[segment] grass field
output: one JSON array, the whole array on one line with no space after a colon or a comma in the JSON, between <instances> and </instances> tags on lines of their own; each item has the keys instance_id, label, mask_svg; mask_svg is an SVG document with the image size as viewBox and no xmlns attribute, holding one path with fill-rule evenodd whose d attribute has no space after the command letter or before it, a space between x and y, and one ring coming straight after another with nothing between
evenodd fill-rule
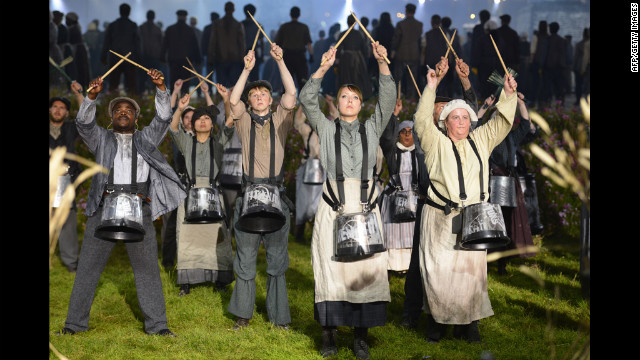
<instances>
[{"instance_id":1,"label":"grass field","mask_svg":"<svg viewBox=\"0 0 640 360\"><path fill-rule=\"evenodd\" d=\"M143 327L143 319L138 304L133 276L125 248L121 243L117 245L101 278L94 299L88 331L71 336L57 336L53 334L63 328L75 274L69 274L57 255L49 275L49 342L68 359L320 359L321 327L313 318L313 273L311 267L309 244L294 243L290 235L289 249L290 266L286 274L292 321L289 332L275 328L267 320L265 305L266 282L264 248L260 250L258 261L257 296L254 317L249 327L237 332L232 330L235 318L226 310L234 283L224 292L216 292L211 284L195 286L187 296L178 296L175 271L161 270L169 327L178 337L172 338L145 335ZM451 337L451 333L438 344L428 344L425 339L426 315L422 314L417 332L400 327L404 295L404 277L390 276L391 301L387 307L388 318L385 326L370 329L368 338L372 359L566 359L589 357L590 337L590 304L582 295L579 274L578 241L563 235L547 234L544 238L535 237L542 250L533 258L512 260L507 267L509 275L499 276L494 262L488 265L489 296L495 315L480 321L479 329L484 344L469 344ZM353 340L352 328L338 327L338 354L334 359L355 359L351 348ZM311 227L307 224L306 237L309 243ZM57 359L57 355L51 350L48 358Z\"/></svg>"}]
</instances>

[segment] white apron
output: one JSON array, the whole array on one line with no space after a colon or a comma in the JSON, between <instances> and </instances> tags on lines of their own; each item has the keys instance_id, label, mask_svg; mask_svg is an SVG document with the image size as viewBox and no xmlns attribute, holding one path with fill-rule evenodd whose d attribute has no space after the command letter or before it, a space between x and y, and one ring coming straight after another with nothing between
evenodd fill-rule
<instances>
[{"instance_id":1,"label":"white apron","mask_svg":"<svg viewBox=\"0 0 640 360\"><path fill-rule=\"evenodd\" d=\"M327 301L345 301L353 303L367 303L379 301L390 301L390 294L387 273L387 252L376 253L365 259L347 262L335 260L334 251L334 221L337 214L325 201L321 200L316 214L311 245L311 256L315 287L315 303ZM344 214L362 212L362 207L360 203L360 179L348 178L344 181L345 195ZM382 232L382 225L378 206L373 211L376 215L379 227ZM338 196L336 181L330 180L334 193ZM324 192L328 194L325 183L323 187ZM374 186L375 191L374 198L378 192Z\"/></svg>"},{"instance_id":2,"label":"white apron","mask_svg":"<svg viewBox=\"0 0 640 360\"><path fill-rule=\"evenodd\" d=\"M420 247L420 270L425 291L424 310L432 315L436 322L443 324L468 324L476 320L494 315L488 296L486 250L478 251L454 250L457 235L452 233L452 218L461 212L454 210L448 215L444 215L443 211L428 205L423 205L422 212Z\"/></svg>"},{"instance_id":3,"label":"white apron","mask_svg":"<svg viewBox=\"0 0 640 360\"><path fill-rule=\"evenodd\" d=\"M233 270L233 256L232 243L230 233L224 221L208 224L191 224L184 221L185 214L184 201L178 208L176 230L177 256L177 270L196 269L201 269L225 271L226 270ZM209 187L209 177L196 177L196 188L203 187ZM220 195L221 204L225 204L221 195ZM228 215L229 210L225 209Z\"/></svg>"}]
</instances>

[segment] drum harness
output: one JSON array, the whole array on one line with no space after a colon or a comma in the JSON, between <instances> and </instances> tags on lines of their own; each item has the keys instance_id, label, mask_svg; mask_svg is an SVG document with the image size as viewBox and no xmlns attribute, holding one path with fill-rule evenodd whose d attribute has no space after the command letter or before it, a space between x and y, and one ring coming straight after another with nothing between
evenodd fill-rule
<instances>
[{"instance_id":1,"label":"drum harness","mask_svg":"<svg viewBox=\"0 0 640 360\"><path fill-rule=\"evenodd\" d=\"M186 171L187 178L188 184L187 188L194 188L196 181L195 182L196 174L196 151L197 139L195 135L193 135L192 149L191 158L191 167L193 175L193 180L189 175L188 171ZM216 181L214 175L214 167L215 163L214 154L214 140L212 136L209 136L210 162L210 166L209 179L210 187L213 188Z\"/></svg>"},{"instance_id":2,"label":"drum harness","mask_svg":"<svg viewBox=\"0 0 640 360\"><path fill-rule=\"evenodd\" d=\"M401 163L401 158L402 154L410 150L402 150L395 146L396 169L395 174L391 175L389 182L390 186L386 188L383 192L383 194L388 195L400 190L403 190L403 186L401 180L399 179L399 175ZM410 151L411 156L412 172L412 177L411 188L414 189L418 185L417 163L416 159L415 148Z\"/></svg>"},{"instance_id":3,"label":"drum harness","mask_svg":"<svg viewBox=\"0 0 640 360\"><path fill-rule=\"evenodd\" d=\"M282 174L275 176L275 128L273 125L273 114L272 112L270 119L271 128L269 132L270 142L270 153L269 176L268 184L278 186L280 193L281 200L285 202L289 208L291 212L295 211L295 206L286 195L284 186L282 186L283 177ZM255 143L256 129L255 120L252 119L251 123L250 138L249 161L249 173L247 179L243 174L243 184L240 196L243 196L247 185L251 185L256 182L254 176L255 148Z\"/></svg>"},{"instance_id":4,"label":"drum harness","mask_svg":"<svg viewBox=\"0 0 640 360\"><path fill-rule=\"evenodd\" d=\"M328 178L326 180L327 189L329 193L329 198L323 191L322 197L326 203L332 207L333 210L343 214L345 201L344 188L344 179L342 166L341 149L341 127L339 123L339 118L335 120L336 131L334 139L335 143L336 167L336 175L339 197L339 202L335 195ZM366 131L364 124L360 122L358 132L360 133L362 148L363 158L361 176L361 198L360 203L363 207L363 212L368 212L376 208L377 201L371 201L375 189L372 189L367 200L367 190L369 187L369 180L367 176L368 150ZM375 173L375 165L374 170Z\"/></svg>"},{"instance_id":5,"label":"drum harness","mask_svg":"<svg viewBox=\"0 0 640 360\"><path fill-rule=\"evenodd\" d=\"M427 197L425 200L426 204L444 211L445 215L449 215L452 208L458 208L458 204L446 198L438 192L432 182L430 180L430 186L435 195L446 203L443 207ZM465 188L460 156L451 138L448 138L451 142L454 154L456 159L458 176L460 193L459 197L462 203L467 199ZM480 187L481 191L480 200L484 202L485 198L483 175L483 167L481 159L475 143L468 134L467 139L475 154L479 161L480 165L479 178L480 176ZM461 207L464 208L464 203Z\"/></svg>"},{"instance_id":6,"label":"drum harness","mask_svg":"<svg viewBox=\"0 0 640 360\"><path fill-rule=\"evenodd\" d=\"M134 140L132 140L131 180L131 184L114 184L114 167L112 166L110 170L107 183L103 195L103 199L101 199L100 204L103 202L104 196L115 192L130 193L138 195L143 200L149 204L152 200L147 196L148 192L148 182L141 183L137 183L137 151Z\"/></svg>"}]
</instances>

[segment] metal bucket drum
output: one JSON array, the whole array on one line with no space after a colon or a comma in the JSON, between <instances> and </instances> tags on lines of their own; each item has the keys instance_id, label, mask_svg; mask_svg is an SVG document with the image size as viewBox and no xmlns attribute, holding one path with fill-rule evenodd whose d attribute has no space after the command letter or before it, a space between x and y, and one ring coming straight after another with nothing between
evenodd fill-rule
<instances>
[{"instance_id":1,"label":"metal bucket drum","mask_svg":"<svg viewBox=\"0 0 640 360\"><path fill-rule=\"evenodd\" d=\"M490 194L489 201L494 204L507 207L517 207L515 178L507 176L497 176L491 175L489 181L489 188Z\"/></svg>"},{"instance_id":2,"label":"metal bucket drum","mask_svg":"<svg viewBox=\"0 0 640 360\"><path fill-rule=\"evenodd\" d=\"M286 218L282 209L280 194L278 186L269 184L252 184L246 188L243 199L242 209L238 221L238 226L242 231L256 233L267 233L276 231L282 228L286 222Z\"/></svg>"},{"instance_id":3,"label":"metal bucket drum","mask_svg":"<svg viewBox=\"0 0 640 360\"><path fill-rule=\"evenodd\" d=\"M303 178L303 183L308 184L313 184L317 185L319 184L323 184L325 180L325 175L324 170L320 162L320 159L316 158L309 158L305 163L304 167Z\"/></svg>"},{"instance_id":4,"label":"metal bucket drum","mask_svg":"<svg viewBox=\"0 0 640 360\"><path fill-rule=\"evenodd\" d=\"M501 210L500 205L484 202L464 207L462 213L462 239L460 243L461 248L467 250L482 250L499 248L509 244L510 240L507 235L503 216Z\"/></svg>"},{"instance_id":5,"label":"metal bucket drum","mask_svg":"<svg viewBox=\"0 0 640 360\"><path fill-rule=\"evenodd\" d=\"M71 183L71 178L69 174L64 174L66 175L59 176L58 181L56 192L54 196L54 199L52 207L54 208L58 208L61 204L62 199L64 192L66 189Z\"/></svg>"},{"instance_id":6,"label":"metal bucket drum","mask_svg":"<svg viewBox=\"0 0 640 360\"><path fill-rule=\"evenodd\" d=\"M346 257L363 256L386 251L382 238L381 233L375 213L371 212L362 212L340 215L338 215L334 221L334 248L336 257Z\"/></svg>"},{"instance_id":7,"label":"metal bucket drum","mask_svg":"<svg viewBox=\"0 0 640 360\"><path fill-rule=\"evenodd\" d=\"M400 190L389 195L390 207L390 217L395 222L408 222L415 221L416 218L418 195L414 190Z\"/></svg>"},{"instance_id":8,"label":"metal bucket drum","mask_svg":"<svg viewBox=\"0 0 640 360\"><path fill-rule=\"evenodd\" d=\"M224 188L231 189L240 189L242 181L242 155L241 148L227 148L224 152L222 161L222 165L220 173L220 183Z\"/></svg>"},{"instance_id":9,"label":"metal bucket drum","mask_svg":"<svg viewBox=\"0 0 640 360\"><path fill-rule=\"evenodd\" d=\"M137 194L123 193L112 193L105 196L103 200L103 209L100 226L96 227L95 236L101 239L108 240L139 241L144 238L145 232L143 227L142 206L142 200Z\"/></svg>"},{"instance_id":10,"label":"metal bucket drum","mask_svg":"<svg viewBox=\"0 0 640 360\"><path fill-rule=\"evenodd\" d=\"M224 206L220 199L220 193L217 187L202 187L198 188L190 188L185 204L185 221L190 223L203 224L219 222L226 219Z\"/></svg>"}]
</instances>

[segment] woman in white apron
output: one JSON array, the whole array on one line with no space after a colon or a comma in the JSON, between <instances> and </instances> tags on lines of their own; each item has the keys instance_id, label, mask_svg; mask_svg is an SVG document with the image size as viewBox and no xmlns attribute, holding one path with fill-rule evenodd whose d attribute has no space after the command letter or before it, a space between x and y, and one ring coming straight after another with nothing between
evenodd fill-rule
<instances>
[{"instance_id":1,"label":"woman in white apron","mask_svg":"<svg viewBox=\"0 0 640 360\"><path fill-rule=\"evenodd\" d=\"M319 203L313 231L311 249L314 278L314 317L323 328L321 354L326 357L337 354L336 335L338 326L354 327L354 337L353 350L357 358L368 358L367 331L369 327L382 326L386 323L386 303L391 301L387 276L387 255L382 244L380 215L375 199L379 193L373 183L373 172L379 139L393 111L396 94L394 82L384 58L387 50L377 43L372 43L373 54L379 64L380 76L379 99L373 117L362 123L357 119L362 106L362 94L357 86L347 84L340 87L338 94L339 119L330 122L321 111L318 102L318 94L324 74L334 64L336 51L333 46L323 55L324 63L312 76L301 91L299 99L309 123L320 139L320 158L328 179L323 186L323 200ZM373 215L378 229L376 235L382 252L347 258L335 257L340 248L334 249L334 221L338 216L360 212Z\"/></svg>"},{"instance_id":2,"label":"woman in white apron","mask_svg":"<svg viewBox=\"0 0 640 360\"><path fill-rule=\"evenodd\" d=\"M222 289L233 281L233 254L231 237L225 220L209 223L190 223L185 220L185 201L178 207L176 228L177 258L177 283L181 287L179 295L190 294L190 285L206 282L215 283L217 289ZM182 130L181 114L186 109L190 99L189 93L180 99L171 123L170 133L174 142L184 157L190 188L217 187L217 177L221 162L223 148L233 134L232 119L216 135L212 135L214 120L219 110L213 105L203 107L193 110L191 121L194 136ZM229 100L227 89L220 85L216 85L225 102ZM220 204L224 203L221 195Z\"/></svg>"},{"instance_id":3,"label":"woman in white apron","mask_svg":"<svg viewBox=\"0 0 640 360\"><path fill-rule=\"evenodd\" d=\"M425 154L425 161L431 182L421 217L420 268L425 292L424 309L428 313L427 338L428 342L437 342L444 335L448 324L454 325L454 337L463 338L470 342L480 342L478 320L493 315L488 293L487 278L486 250L460 250L458 242L461 232L460 220L463 207L488 201L489 168L488 161L491 152L508 134L512 126L516 108L515 81L512 76L507 76L494 116L485 124L469 132L471 121L478 121L475 112L462 100L449 101L438 117L444 126L445 134L438 129L433 120L433 110L437 81L435 70L429 69L427 77L427 84L417 107L415 117L415 130ZM446 60L439 63L440 73L446 73L448 67Z\"/></svg>"},{"instance_id":4,"label":"woman in white apron","mask_svg":"<svg viewBox=\"0 0 640 360\"><path fill-rule=\"evenodd\" d=\"M418 170L416 152L413 136L413 121L399 121L398 115L402 108L402 100L397 98L394 112L380 140L380 145L384 152L390 179L381 195L381 211L385 244L389 257L388 270L405 275L409 268L413 243L413 239L418 196ZM401 190L412 197L402 198L409 201L404 202L405 206L399 207L402 203L397 201L393 196ZM408 220L410 214L413 220Z\"/></svg>"}]
</instances>

